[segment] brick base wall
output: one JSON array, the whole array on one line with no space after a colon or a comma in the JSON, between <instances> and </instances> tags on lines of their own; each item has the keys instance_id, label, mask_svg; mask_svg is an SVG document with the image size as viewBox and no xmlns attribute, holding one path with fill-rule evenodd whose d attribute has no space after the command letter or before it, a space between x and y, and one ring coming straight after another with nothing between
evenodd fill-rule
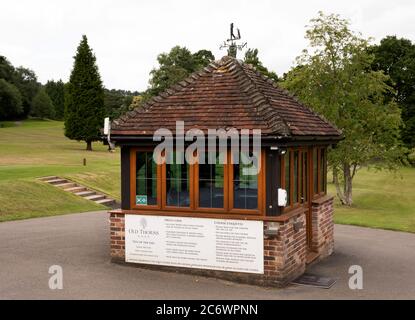
<instances>
[{"instance_id":1,"label":"brick base wall","mask_svg":"<svg viewBox=\"0 0 415 320\"><path fill-rule=\"evenodd\" d=\"M312 240L312 250L318 253L320 259L328 256L332 254L334 249L334 230L333 215L334 211L333 204L334 199L330 196L326 196L322 198L312 202L312 231L313 235Z\"/></svg>"},{"instance_id":2,"label":"brick base wall","mask_svg":"<svg viewBox=\"0 0 415 320\"><path fill-rule=\"evenodd\" d=\"M187 273L208 276L246 283L270 286L284 286L294 279L303 274L306 268L307 251L306 228L306 222L304 212L300 210L297 214L292 215L289 219L283 222L264 222L264 274L254 274L197 269L137 264L131 264L139 267L152 269ZM322 256L326 256L333 251L333 227L332 223L333 203L330 199L320 204L313 204L313 236L315 240L312 245ZM110 245L112 261L125 263L125 232L124 213L112 212L110 215ZM269 231L271 230L278 230L276 234Z\"/></svg>"},{"instance_id":3,"label":"brick base wall","mask_svg":"<svg viewBox=\"0 0 415 320\"><path fill-rule=\"evenodd\" d=\"M125 215L118 213L110 213L110 253L112 258L125 259Z\"/></svg>"}]
</instances>

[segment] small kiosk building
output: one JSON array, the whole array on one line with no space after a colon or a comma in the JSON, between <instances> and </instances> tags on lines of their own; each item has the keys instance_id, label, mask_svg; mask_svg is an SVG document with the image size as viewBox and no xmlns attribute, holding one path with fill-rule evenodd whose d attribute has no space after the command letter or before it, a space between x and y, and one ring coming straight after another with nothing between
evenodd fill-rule
<instances>
[{"instance_id":1,"label":"small kiosk building","mask_svg":"<svg viewBox=\"0 0 415 320\"><path fill-rule=\"evenodd\" d=\"M330 255L333 251L333 198L326 194L327 178L327 148L341 139L341 132L249 65L230 57L225 57L198 72L151 100L144 107L131 111L111 124L111 140L121 147L121 209L110 212L111 256L114 261L132 262L164 269L202 274L244 282L266 285L283 285L302 274L310 262ZM261 129L260 171L255 175L244 175L244 164L232 164L231 141L219 154L226 159L225 163L214 162L175 163L177 144L173 145L170 163L156 163L153 158L156 147L161 141L154 141L154 135L161 127L170 130L177 138L177 121L184 123L183 130L196 129L205 134L211 129ZM209 157L210 151L206 142L205 158ZM192 143L185 140L184 145Z\"/></svg>"}]
</instances>

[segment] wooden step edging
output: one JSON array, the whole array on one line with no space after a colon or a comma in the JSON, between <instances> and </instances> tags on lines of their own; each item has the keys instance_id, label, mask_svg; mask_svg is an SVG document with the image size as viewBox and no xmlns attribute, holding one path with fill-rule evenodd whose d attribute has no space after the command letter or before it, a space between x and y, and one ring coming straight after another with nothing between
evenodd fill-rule
<instances>
[{"instance_id":1,"label":"wooden step edging","mask_svg":"<svg viewBox=\"0 0 415 320\"><path fill-rule=\"evenodd\" d=\"M64 191L68 192L85 199L108 207L113 208L117 205L116 201L105 194L89 188L78 183L70 180L66 178L61 178L57 176L49 176L45 177L41 177L36 180L38 180L47 183L60 189Z\"/></svg>"}]
</instances>

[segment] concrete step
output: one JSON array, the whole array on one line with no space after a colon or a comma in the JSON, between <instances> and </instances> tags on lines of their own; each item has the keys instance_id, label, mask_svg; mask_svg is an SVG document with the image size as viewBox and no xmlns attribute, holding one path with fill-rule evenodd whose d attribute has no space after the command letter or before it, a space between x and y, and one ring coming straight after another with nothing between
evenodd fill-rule
<instances>
[{"instance_id":1,"label":"concrete step","mask_svg":"<svg viewBox=\"0 0 415 320\"><path fill-rule=\"evenodd\" d=\"M55 184L56 187L59 187L64 189L74 187L78 186L76 185L78 184L71 182L67 182L65 183L59 184Z\"/></svg>"},{"instance_id":2,"label":"concrete step","mask_svg":"<svg viewBox=\"0 0 415 320\"><path fill-rule=\"evenodd\" d=\"M46 176L48 177L44 177L38 178L38 180L47 182L48 180L52 180L59 179L59 177L55 176Z\"/></svg>"},{"instance_id":3,"label":"concrete step","mask_svg":"<svg viewBox=\"0 0 415 320\"><path fill-rule=\"evenodd\" d=\"M47 183L54 185L66 183L68 182L68 180L59 178L57 179L48 180Z\"/></svg>"},{"instance_id":4,"label":"concrete step","mask_svg":"<svg viewBox=\"0 0 415 320\"><path fill-rule=\"evenodd\" d=\"M74 193L75 195L83 197L91 196L97 194L93 191L89 190L84 190L86 191L76 192Z\"/></svg>"},{"instance_id":5,"label":"concrete step","mask_svg":"<svg viewBox=\"0 0 415 320\"><path fill-rule=\"evenodd\" d=\"M68 192L74 193L86 191L88 189L85 187L81 186L77 186L75 187L65 188L64 190Z\"/></svg>"},{"instance_id":6,"label":"concrete step","mask_svg":"<svg viewBox=\"0 0 415 320\"><path fill-rule=\"evenodd\" d=\"M111 205L115 203L115 200L114 199L106 198L104 199L95 201L96 203L104 205Z\"/></svg>"},{"instance_id":7,"label":"concrete step","mask_svg":"<svg viewBox=\"0 0 415 320\"><path fill-rule=\"evenodd\" d=\"M97 191L91 190L84 186L77 184L77 183L67 179L61 178L57 176L49 176L45 177L41 177L37 179L39 180L52 185L60 188L67 192L70 192L85 199L92 201L96 203L104 205L112 208L116 204L115 200L107 197L106 195L98 193Z\"/></svg>"},{"instance_id":8,"label":"concrete step","mask_svg":"<svg viewBox=\"0 0 415 320\"><path fill-rule=\"evenodd\" d=\"M97 194L93 195L84 197L85 199L95 201L104 199L107 197L104 195Z\"/></svg>"}]
</instances>

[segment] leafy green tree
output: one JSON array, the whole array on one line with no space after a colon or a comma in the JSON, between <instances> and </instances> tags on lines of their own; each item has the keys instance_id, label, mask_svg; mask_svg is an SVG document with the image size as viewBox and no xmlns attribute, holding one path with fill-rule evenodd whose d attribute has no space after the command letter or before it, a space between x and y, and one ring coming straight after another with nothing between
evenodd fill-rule
<instances>
[{"instance_id":1,"label":"leafy green tree","mask_svg":"<svg viewBox=\"0 0 415 320\"><path fill-rule=\"evenodd\" d=\"M15 70L13 66L8 60L6 57L2 56L0 56L0 79L3 79L11 83L15 82L14 81L14 78Z\"/></svg>"},{"instance_id":2,"label":"leafy green tree","mask_svg":"<svg viewBox=\"0 0 415 320\"><path fill-rule=\"evenodd\" d=\"M375 70L381 70L391 78L390 86L393 86L396 92L393 96L401 108L402 112L402 119L404 123L402 130L402 140L409 148L415 148L415 43L403 38L399 39L395 36L389 36L381 40L380 44L374 46L369 50L376 56L371 66Z\"/></svg>"},{"instance_id":3,"label":"leafy green tree","mask_svg":"<svg viewBox=\"0 0 415 320\"><path fill-rule=\"evenodd\" d=\"M103 125L105 115L104 102L104 91L102 83L96 63L96 58L88 44L87 37L84 35L77 49L73 69L71 73L70 79L65 88L65 134L68 138L79 141L85 141L87 144L87 150L92 150L92 142L100 139L100 130Z\"/></svg>"},{"instance_id":4,"label":"leafy green tree","mask_svg":"<svg viewBox=\"0 0 415 320\"><path fill-rule=\"evenodd\" d=\"M152 96L157 95L166 89L184 79L192 73L208 65L214 58L213 54L207 50L201 50L193 54L185 47L176 46L171 49L169 53L162 53L158 55L157 60L159 64L159 68L153 69L150 73L150 87L143 95L143 102Z\"/></svg>"},{"instance_id":5,"label":"leafy green tree","mask_svg":"<svg viewBox=\"0 0 415 320\"><path fill-rule=\"evenodd\" d=\"M312 20L306 35L312 49L310 53L306 48L301 56L297 58L298 66L287 74L282 85L295 94L305 103L324 116L342 130L345 138L329 154L329 162L332 169L337 194L342 204L352 206L352 182L358 169L365 165L371 165L376 167L393 169L400 164L404 150L399 141L399 128L402 123L398 106L393 100L385 98L385 93L394 91L387 83L389 78L383 72L373 71L371 67L374 57L368 52L369 42L350 30L349 21L341 19L338 15L325 15L320 12L318 17Z\"/></svg>"},{"instance_id":6,"label":"leafy green tree","mask_svg":"<svg viewBox=\"0 0 415 320\"><path fill-rule=\"evenodd\" d=\"M33 99L32 104L32 105L31 115L38 118L43 119L47 118L49 119L53 119L55 115L55 111L53 103L51 99L46 92L44 88L41 88L38 92Z\"/></svg>"},{"instance_id":7,"label":"leafy green tree","mask_svg":"<svg viewBox=\"0 0 415 320\"><path fill-rule=\"evenodd\" d=\"M26 117L31 113L32 106L32 102L34 97L40 89L41 85L37 80L37 77L34 71L23 67L19 67L15 69L14 83L19 90L22 96L23 112L23 116Z\"/></svg>"},{"instance_id":8,"label":"leafy green tree","mask_svg":"<svg viewBox=\"0 0 415 320\"><path fill-rule=\"evenodd\" d=\"M46 83L44 87L47 94L49 96L53 103L55 110L55 116L54 118L58 120L63 120L64 116L64 84L62 80L56 81L51 80Z\"/></svg>"},{"instance_id":9,"label":"leafy green tree","mask_svg":"<svg viewBox=\"0 0 415 320\"><path fill-rule=\"evenodd\" d=\"M194 64L195 62L195 70L197 70L207 66L210 63L215 60L215 58L211 51L203 49L202 49L193 54Z\"/></svg>"},{"instance_id":10,"label":"leafy green tree","mask_svg":"<svg viewBox=\"0 0 415 320\"><path fill-rule=\"evenodd\" d=\"M17 87L3 79L0 79L0 120L8 120L18 116L23 112L22 103L22 98L20 93Z\"/></svg>"},{"instance_id":11,"label":"leafy green tree","mask_svg":"<svg viewBox=\"0 0 415 320\"><path fill-rule=\"evenodd\" d=\"M119 90L111 89L113 90L104 89L104 103L106 115L112 119L118 118L128 110L133 100L134 96L138 95L138 92L132 92L125 90Z\"/></svg>"},{"instance_id":12,"label":"leafy green tree","mask_svg":"<svg viewBox=\"0 0 415 320\"><path fill-rule=\"evenodd\" d=\"M264 75L278 83L279 79L276 73L268 70L262 63L259 59L258 54L258 49L253 49L249 48L245 53L244 62L252 65L260 72Z\"/></svg>"}]
</instances>

